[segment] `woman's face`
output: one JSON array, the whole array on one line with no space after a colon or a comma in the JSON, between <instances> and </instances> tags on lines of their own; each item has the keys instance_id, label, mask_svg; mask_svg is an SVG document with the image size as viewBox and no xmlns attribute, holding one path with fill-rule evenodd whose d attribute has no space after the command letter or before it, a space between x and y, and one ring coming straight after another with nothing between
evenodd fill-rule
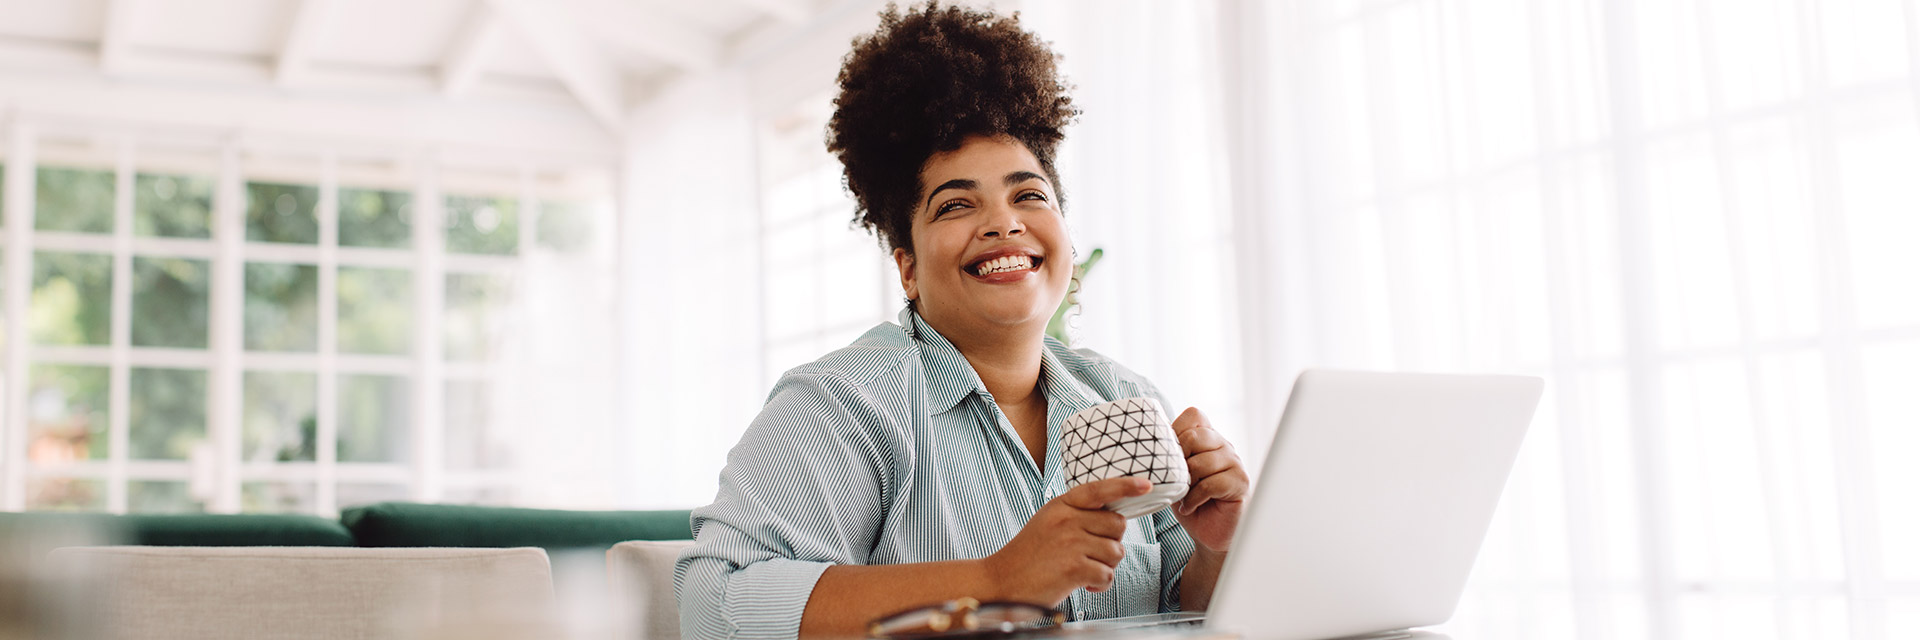
<instances>
[{"instance_id":1,"label":"woman's face","mask_svg":"<svg viewBox=\"0 0 1920 640\"><path fill-rule=\"evenodd\" d=\"M931 155L921 170L922 195L912 223L913 255L896 248L894 255L907 297L916 301L918 312L944 333L1025 330L1041 333L1065 294L1071 277L1072 251L1054 191L1037 159L1024 145L1010 138L977 136L969 138L956 150Z\"/></svg>"}]
</instances>

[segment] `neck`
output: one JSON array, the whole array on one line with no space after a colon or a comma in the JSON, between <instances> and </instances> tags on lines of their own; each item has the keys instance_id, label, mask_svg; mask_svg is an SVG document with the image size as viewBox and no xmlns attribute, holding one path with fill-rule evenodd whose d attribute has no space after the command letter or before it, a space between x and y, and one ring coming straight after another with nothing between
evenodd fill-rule
<instances>
[{"instance_id":1,"label":"neck","mask_svg":"<svg viewBox=\"0 0 1920 640\"><path fill-rule=\"evenodd\" d=\"M997 403L1003 406L1023 406L1039 398L1037 388L1045 346L1043 324L1034 331L1025 328L972 331L946 331L929 320L928 324L951 342L973 368Z\"/></svg>"}]
</instances>

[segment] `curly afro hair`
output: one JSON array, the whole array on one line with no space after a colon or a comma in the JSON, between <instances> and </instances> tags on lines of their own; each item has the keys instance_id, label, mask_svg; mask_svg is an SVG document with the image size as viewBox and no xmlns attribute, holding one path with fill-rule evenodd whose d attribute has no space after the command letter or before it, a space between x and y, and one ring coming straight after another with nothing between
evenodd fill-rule
<instances>
[{"instance_id":1,"label":"curly afro hair","mask_svg":"<svg viewBox=\"0 0 1920 640\"><path fill-rule=\"evenodd\" d=\"M855 39L838 76L839 91L827 134L827 147L844 165L844 185L858 200L854 220L883 239L888 247L913 252L910 228L920 191L920 171L931 154L957 149L966 138L980 135L1009 137L1026 145L1059 192L1054 156L1064 128L1078 113L1056 68L1057 55L1035 35L1021 29L1017 13L1010 17L929 1L903 13L890 2L875 33Z\"/></svg>"}]
</instances>

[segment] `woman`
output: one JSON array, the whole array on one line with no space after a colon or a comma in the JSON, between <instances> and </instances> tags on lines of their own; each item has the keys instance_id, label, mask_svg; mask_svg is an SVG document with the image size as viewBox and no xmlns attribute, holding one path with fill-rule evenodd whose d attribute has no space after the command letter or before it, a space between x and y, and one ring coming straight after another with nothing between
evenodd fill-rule
<instances>
[{"instance_id":1,"label":"woman","mask_svg":"<svg viewBox=\"0 0 1920 640\"><path fill-rule=\"evenodd\" d=\"M859 636L869 620L904 609L962 597L1060 606L1077 619L1205 608L1239 518L1249 479L1235 453L1198 410L1187 409L1174 423L1194 481L1187 497L1169 509L1129 521L1101 507L1114 500L1146 493L1147 482L1123 477L1064 490L1059 447L1061 424L1076 411L1113 398L1160 395L1146 379L1093 352L1072 350L1045 337L1045 326L1069 287L1073 262L1052 155L1075 112L1047 46L1008 17L929 2L904 13L889 5L876 33L856 41L843 66L829 140L858 204L857 218L890 247L908 301L897 325L884 322L847 347L782 375L758 418L730 454L715 503L693 512L697 543L680 557L676 576L684 635L691 638Z\"/></svg>"}]
</instances>

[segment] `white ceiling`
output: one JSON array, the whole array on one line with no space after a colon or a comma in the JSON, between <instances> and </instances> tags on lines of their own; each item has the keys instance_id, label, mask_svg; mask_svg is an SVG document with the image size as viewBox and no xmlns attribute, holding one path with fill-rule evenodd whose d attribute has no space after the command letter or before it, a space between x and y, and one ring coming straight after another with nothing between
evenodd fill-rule
<instances>
[{"instance_id":1,"label":"white ceiling","mask_svg":"<svg viewBox=\"0 0 1920 640\"><path fill-rule=\"evenodd\" d=\"M581 109L614 131L622 129L628 113L677 78L726 65L750 45L802 30L825 11L821 0L0 0L0 71L41 72L163 84L274 90L294 95L383 99L433 96L456 102L561 105Z\"/></svg>"}]
</instances>

